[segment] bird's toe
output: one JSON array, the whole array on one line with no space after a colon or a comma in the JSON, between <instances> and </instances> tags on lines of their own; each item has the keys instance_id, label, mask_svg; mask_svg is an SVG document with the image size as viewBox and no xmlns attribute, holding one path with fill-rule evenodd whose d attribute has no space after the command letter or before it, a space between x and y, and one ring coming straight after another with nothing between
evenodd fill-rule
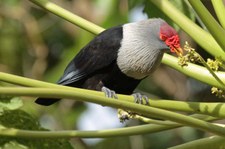
<instances>
[{"instance_id":1,"label":"bird's toe","mask_svg":"<svg viewBox=\"0 0 225 149\"><path fill-rule=\"evenodd\" d=\"M104 92L106 97L111 98L118 99L117 95L115 91L111 90L108 88L103 86L101 90Z\"/></svg>"},{"instance_id":2,"label":"bird's toe","mask_svg":"<svg viewBox=\"0 0 225 149\"><path fill-rule=\"evenodd\" d=\"M149 105L149 101L147 96L140 93L135 93L131 95L134 96L134 102L140 104L144 104L143 100L144 102L145 100L145 105Z\"/></svg>"}]
</instances>

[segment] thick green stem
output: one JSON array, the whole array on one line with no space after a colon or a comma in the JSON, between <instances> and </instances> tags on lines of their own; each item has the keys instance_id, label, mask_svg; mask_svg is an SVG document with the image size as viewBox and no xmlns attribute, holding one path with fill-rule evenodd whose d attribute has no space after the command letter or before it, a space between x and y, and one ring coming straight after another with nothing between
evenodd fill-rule
<instances>
[{"instance_id":1,"label":"thick green stem","mask_svg":"<svg viewBox=\"0 0 225 149\"><path fill-rule=\"evenodd\" d=\"M225 105L221 103L210 103L188 102L169 100L155 100L149 99L150 106L169 110L176 111L180 111L192 113L198 113L210 115L218 117L225 117ZM55 84L35 80L18 76L10 74L0 72L0 80L6 82L19 85L31 87L42 87L49 88L62 89L71 91L75 92L79 92L83 94L89 94L99 96L104 96L104 94L105 93L96 91L70 87L57 85ZM133 96L130 96L118 94L119 101L120 100L132 102L133 102ZM189 68L192 69L191 64L188 65ZM173 58L171 55L171 60L173 60ZM211 80L208 78L204 78L202 79L207 79ZM182 67L178 66L178 67L183 69ZM173 62L174 61L170 62L173 63ZM202 72L202 70L199 71ZM196 73L198 72L197 70Z\"/></svg>"},{"instance_id":2,"label":"thick green stem","mask_svg":"<svg viewBox=\"0 0 225 149\"><path fill-rule=\"evenodd\" d=\"M197 13L211 34L215 39L220 46L223 50L224 52L225 50L225 41L223 37L224 37L225 33L225 31L214 18L210 13L205 7L200 0L189 0L190 3ZM225 55L225 53L222 54ZM222 15L224 15L223 13Z\"/></svg>"},{"instance_id":3,"label":"thick green stem","mask_svg":"<svg viewBox=\"0 0 225 149\"><path fill-rule=\"evenodd\" d=\"M222 136L225 136L225 130L223 127L219 126L191 117L176 113L169 111L151 107L146 106L119 100L111 99L107 98L103 96L98 96L81 92L77 92L68 90L60 89L36 88L17 88L3 87L5 88L0 88L0 94L4 95L27 96L32 96L36 97L41 95L41 97L49 97L74 99L87 102L91 102L106 106L108 106L116 108L121 108L125 110L129 110L137 113L149 118L159 118L168 120L176 122L184 125L193 127L206 131Z\"/></svg>"},{"instance_id":4,"label":"thick green stem","mask_svg":"<svg viewBox=\"0 0 225 149\"><path fill-rule=\"evenodd\" d=\"M190 63L188 63L188 66L181 67L181 66L177 64L178 59L170 55L166 54L164 54L164 59L163 57L162 63L164 63L173 68L181 72L186 75L196 79L197 80L201 81L210 85L213 86L220 88L224 90L225 88L222 84L218 82L206 68L201 66ZM215 74L222 80L224 84L225 82L225 73L223 72L215 72Z\"/></svg>"},{"instance_id":5,"label":"thick green stem","mask_svg":"<svg viewBox=\"0 0 225 149\"><path fill-rule=\"evenodd\" d=\"M171 125L161 125L149 124L137 126L129 127L114 129L106 130L86 131L69 130L67 131L39 131L23 130L11 128L7 128L2 126L0 126L0 136L18 137L29 138L70 138L74 137L91 138L103 138L110 137L127 136L143 134L146 134L158 132L171 129L176 128L183 126L182 124L175 123L170 121ZM192 117L200 119L207 121L211 121L216 119L215 118L202 115L193 115Z\"/></svg>"},{"instance_id":6,"label":"thick green stem","mask_svg":"<svg viewBox=\"0 0 225 149\"><path fill-rule=\"evenodd\" d=\"M218 18L220 22L220 23L225 30L225 14L224 16L225 12L225 5L223 1L224 0L211 0L215 11Z\"/></svg>"},{"instance_id":7,"label":"thick green stem","mask_svg":"<svg viewBox=\"0 0 225 149\"><path fill-rule=\"evenodd\" d=\"M85 30L90 32L94 34L98 34L104 30L104 29L78 16L55 4L50 2L47 0L29 0L41 7L66 20L84 29Z\"/></svg>"},{"instance_id":8,"label":"thick green stem","mask_svg":"<svg viewBox=\"0 0 225 149\"><path fill-rule=\"evenodd\" d=\"M157 100L149 100L149 101L153 107L164 109L172 111L179 111L191 113L197 113L204 114L217 117L224 118L225 118L225 104L223 103L216 103L198 102L191 102L175 101L159 100L161 99ZM174 106L171 106L172 105Z\"/></svg>"},{"instance_id":9,"label":"thick green stem","mask_svg":"<svg viewBox=\"0 0 225 149\"><path fill-rule=\"evenodd\" d=\"M187 33L202 47L208 52L212 55L217 56L215 57L220 57L224 60L225 60L225 56L224 52L214 39L209 33L205 31L193 22L188 18L181 12L175 7L167 0L149 0L154 4L172 20L178 25ZM193 0L196 1L200 1L198 0Z\"/></svg>"},{"instance_id":10,"label":"thick green stem","mask_svg":"<svg viewBox=\"0 0 225 149\"><path fill-rule=\"evenodd\" d=\"M225 105L221 103L210 103L188 102L169 100L155 100L149 99L150 106L169 110L176 111L180 111L192 113L198 113L210 115L218 117L225 117ZM19 85L31 87L40 87L51 88L69 90L69 91L78 92L85 94L89 94L99 96L104 96L104 93L102 92L95 91L91 90L87 90L79 88L75 88L64 86L62 86L50 83L35 80L18 76L0 72L0 80L6 82ZM133 96L130 96L118 94L119 101L120 100L132 102L133 102ZM188 69L192 69L191 64L190 63L187 67L191 67ZM202 79L207 79L211 80L208 78L204 78ZM178 66L178 67L183 69L182 67ZM197 69L195 73L198 73ZM172 59L170 60L173 60L173 56ZM202 70L199 71L202 72Z\"/></svg>"},{"instance_id":11,"label":"thick green stem","mask_svg":"<svg viewBox=\"0 0 225 149\"><path fill-rule=\"evenodd\" d=\"M196 140L186 143L176 146L169 148L170 149L223 149L225 145L225 139L224 137L216 136L212 136L210 137L209 137L201 139Z\"/></svg>"},{"instance_id":12,"label":"thick green stem","mask_svg":"<svg viewBox=\"0 0 225 149\"><path fill-rule=\"evenodd\" d=\"M29 138L71 138L75 137L88 138L105 138L110 137L127 136L143 134L147 134L157 132L174 128L183 126L179 124L177 124L173 126L166 126L150 124L146 124L146 125L135 126L131 127L127 127L123 128L106 130L86 131L78 131L74 130L62 131L50 131L52 132L46 131L38 131L22 130L11 128L0 128L0 136L18 137Z\"/></svg>"}]
</instances>

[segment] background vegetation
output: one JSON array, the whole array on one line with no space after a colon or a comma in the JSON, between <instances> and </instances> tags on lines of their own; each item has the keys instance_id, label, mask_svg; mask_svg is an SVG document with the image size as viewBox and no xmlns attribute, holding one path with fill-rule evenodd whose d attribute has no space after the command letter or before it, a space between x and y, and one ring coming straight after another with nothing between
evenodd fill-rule
<instances>
[{"instance_id":1,"label":"background vegetation","mask_svg":"<svg viewBox=\"0 0 225 149\"><path fill-rule=\"evenodd\" d=\"M179 121L179 115L174 115L168 111L159 111L159 113L155 113L157 118L173 120L180 123L165 124L161 125L153 124L155 128L151 130L147 129L138 135L133 135L121 136L114 132L106 138L101 140L86 140L79 137L68 139L68 137L54 137L54 134L46 140L42 136L37 139L29 139L29 137L34 137L38 135L34 133L26 135L26 132L18 132L13 129L4 131L5 127L10 128L16 128L24 130L38 130L45 131L49 130L105 129L133 126L142 126L144 120L140 118L133 119L121 124L117 118L117 111L100 105L94 106L81 101L71 100L63 100L59 103L50 107L42 107L34 104L34 97L24 96L20 98L12 95L20 95L17 93L4 93L4 88L2 87L0 106L0 125L1 131L0 146L5 149L14 148L76 148L80 149L97 148L127 148L137 149L160 148L167 148L195 140L198 142L191 142L192 147L206 148L203 145L214 148L218 145L218 147L224 146L224 140L221 136L225 134L223 128L216 125L215 129L213 123L203 123L195 121ZM68 63L80 49L98 33L98 29L94 30L82 29L60 17L54 15L48 10L43 9L31 1L13 0L0 0L0 72L4 72L38 80L43 80L47 82L55 82L60 76ZM221 26L219 27L209 17L205 18L206 14L201 7L191 0L187 1L174 0L170 3L166 0L159 1L149 0L142 0L138 1L132 0L73 0L61 1L57 0L54 3L79 16L104 28L108 28L117 25L150 17L160 17L166 20L178 30L181 37L181 45L184 45L187 40L205 60L208 58L214 59L216 57L224 60L225 55L223 51L223 36L224 18L220 14L225 11L224 7L218 8L223 1L202 1L204 5L213 16L217 19ZM167 54L163 60L163 65L150 77L144 80L139 86L137 90L145 93L152 99L168 99L176 101L196 101L193 103L189 104L189 108L179 107L178 102L156 101L152 101L152 106L168 110L175 109L183 112L207 114L214 117L197 117L198 119L211 120L219 119L218 123L223 124L224 111L223 99L217 97L211 93L211 87L216 86L220 92L225 88L223 84L217 82L209 72L204 76L206 69L202 69L202 64L194 65L190 64L183 68L177 64L177 60ZM18 84L26 86L35 86L36 82L31 81L26 84L21 78L17 79L11 76L4 80L2 73L0 76L1 86L14 87ZM201 131L192 127L185 127L167 130L167 129L180 126L185 123L188 126L193 126L207 131ZM223 68L219 68L220 72L217 73L221 80L224 80ZM203 102L219 102L213 108L212 104L203 105ZM165 131L156 131L158 126L166 126ZM211 132L219 135L210 140L206 137L212 136ZM155 109L153 111L144 115L150 118ZM97 99L93 102L108 105ZM176 146L172 148L191 148L187 145L183 147ZM87 132L86 136L82 133L85 137L90 136L92 132ZM198 24L202 29L197 28L194 23ZM118 107L113 102L111 107ZM187 16L181 16L179 11ZM192 24L186 20L188 17ZM27 89L27 94L19 94L26 95L30 93ZM197 140L201 138L205 138L205 140ZM10 91L7 87L5 92ZM16 83L5 83L15 81ZM17 83L19 79L22 83ZM53 92L57 97L57 92ZM203 17L200 12L204 13ZM220 96L224 96L221 92ZM164 114L168 114L166 118ZM127 106L132 107L132 104ZM38 1L41 3L45 1Z\"/></svg>"}]
</instances>

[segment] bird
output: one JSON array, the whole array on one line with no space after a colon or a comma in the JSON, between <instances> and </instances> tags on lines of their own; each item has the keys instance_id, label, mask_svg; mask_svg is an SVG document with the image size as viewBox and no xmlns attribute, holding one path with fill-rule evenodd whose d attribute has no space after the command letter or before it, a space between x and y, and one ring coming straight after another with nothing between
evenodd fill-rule
<instances>
[{"instance_id":1,"label":"bird","mask_svg":"<svg viewBox=\"0 0 225 149\"><path fill-rule=\"evenodd\" d=\"M164 53L167 52L176 53L179 57L183 52L180 43L180 38L176 30L167 23L167 22L160 18L153 18L116 26L105 30L98 35L79 51L79 52L70 62L66 68L62 77L58 80L57 84L61 85L81 88L100 91L104 91L108 97L115 97L114 93L131 95L140 82L145 78L152 74L157 68L161 62ZM60 99L38 97L35 101L38 104L48 106L60 100Z\"/></svg>"}]
</instances>

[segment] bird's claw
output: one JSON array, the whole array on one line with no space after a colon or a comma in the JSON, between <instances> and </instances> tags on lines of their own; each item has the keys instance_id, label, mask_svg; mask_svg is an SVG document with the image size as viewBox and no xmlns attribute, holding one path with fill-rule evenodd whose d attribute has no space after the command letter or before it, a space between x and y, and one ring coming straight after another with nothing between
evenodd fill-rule
<instances>
[{"instance_id":1,"label":"bird's claw","mask_svg":"<svg viewBox=\"0 0 225 149\"><path fill-rule=\"evenodd\" d=\"M132 94L134 97L134 102L139 104L143 104L144 103L143 100L145 101L145 105L149 105L149 101L147 96L145 95L140 94L142 93L136 93Z\"/></svg>"},{"instance_id":2,"label":"bird's claw","mask_svg":"<svg viewBox=\"0 0 225 149\"><path fill-rule=\"evenodd\" d=\"M104 92L106 97L111 98L118 99L117 95L115 91L111 90L110 89L106 87L102 87L101 91L102 89L102 92Z\"/></svg>"}]
</instances>

